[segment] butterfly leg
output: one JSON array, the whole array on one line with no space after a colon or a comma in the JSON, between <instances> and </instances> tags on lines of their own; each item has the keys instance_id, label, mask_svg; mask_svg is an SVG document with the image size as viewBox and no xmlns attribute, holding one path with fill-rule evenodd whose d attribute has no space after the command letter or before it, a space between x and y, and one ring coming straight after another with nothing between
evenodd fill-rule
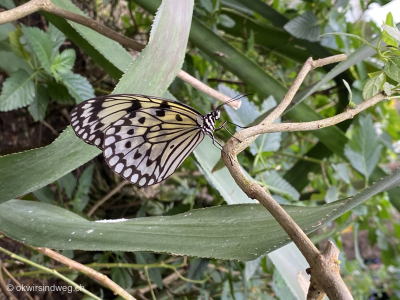
<instances>
[{"instance_id":1,"label":"butterfly leg","mask_svg":"<svg viewBox=\"0 0 400 300\"><path fill-rule=\"evenodd\" d=\"M215 139L213 135L211 135L212 141L213 139L213 144L220 150L225 153L229 158L231 163L232 166L233 164L231 157L227 152L223 150L222 145ZM222 148L220 149L218 148L219 145Z\"/></svg>"},{"instance_id":2,"label":"butterfly leg","mask_svg":"<svg viewBox=\"0 0 400 300\"><path fill-rule=\"evenodd\" d=\"M224 125L229 121L224 121L222 125L221 125L213 131L217 131L223 128L233 137L239 142L241 143L242 141L235 137L233 135ZM236 125L236 124L229 122L230 123ZM240 127L239 125L238 127Z\"/></svg>"}]
</instances>

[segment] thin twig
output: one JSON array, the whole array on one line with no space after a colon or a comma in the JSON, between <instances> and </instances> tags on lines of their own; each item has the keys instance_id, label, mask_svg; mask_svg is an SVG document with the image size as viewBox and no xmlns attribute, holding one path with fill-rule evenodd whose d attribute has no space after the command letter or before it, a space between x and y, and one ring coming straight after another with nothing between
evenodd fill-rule
<instances>
[{"instance_id":1,"label":"thin twig","mask_svg":"<svg viewBox=\"0 0 400 300\"><path fill-rule=\"evenodd\" d=\"M3 266L2 269L13 282L17 284L20 288L20 290L24 292L24 294L29 298L27 299L34 300L29 294L23 287L19 281Z\"/></svg>"},{"instance_id":2,"label":"thin twig","mask_svg":"<svg viewBox=\"0 0 400 300\"><path fill-rule=\"evenodd\" d=\"M17 300L17 298L10 292L9 287L10 286L7 286L5 281L1 269L2 271L2 262L0 259L0 288L3 293L8 299L13 300Z\"/></svg>"},{"instance_id":3,"label":"thin twig","mask_svg":"<svg viewBox=\"0 0 400 300\"><path fill-rule=\"evenodd\" d=\"M76 291L80 291L95 299L101 300L101 299L87 290L83 287L79 285L78 285L73 281L61 274L56 271L43 266L39 264L33 262L16 254L1 247L0 246L0 251L9 255L13 258L35 267L42 270L46 270L47 272L48 273L60 278L75 288ZM37 248L31 247L39 251L40 248ZM125 298L128 299L132 299L130 298ZM22 290L24 290L23 287Z\"/></svg>"},{"instance_id":4,"label":"thin twig","mask_svg":"<svg viewBox=\"0 0 400 300\"><path fill-rule=\"evenodd\" d=\"M68 258L48 248L40 248L32 247L32 248L61 263L69 267L85 274L101 283L105 286L109 288L117 295L121 296L124 299L137 300L127 292L120 286L103 274Z\"/></svg>"},{"instance_id":5,"label":"thin twig","mask_svg":"<svg viewBox=\"0 0 400 300\"><path fill-rule=\"evenodd\" d=\"M108 194L98 201L96 203L90 210L87 214L88 217L90 217L97 209L99 207L102 205L116 193L124 186L127 184L131 183L130 182L126 180L123 180L121 183L108 193Z\"/></svg>"}]
</instances>

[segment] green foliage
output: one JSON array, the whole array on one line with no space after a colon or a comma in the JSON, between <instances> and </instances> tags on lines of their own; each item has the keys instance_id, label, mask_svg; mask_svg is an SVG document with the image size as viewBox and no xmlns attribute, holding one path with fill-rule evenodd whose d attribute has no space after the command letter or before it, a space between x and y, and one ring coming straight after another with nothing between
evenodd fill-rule
<instances>
[{"instance_id":1,"label":"green foliage","mask_svg":"<svg viewBox=\"0 0 400 300\"><path fill-rule=\"evenodd\" d=\"M71 103L71 95L78 103L86 99L94 97L94 91L87 79L80 75L72 72L76 57L74 49L67 49L59 53L59 49L66 37L57 28L50 24L48 33L34 27L18 27L14 31L11 27L8 34L9 38L9 49L12 51L2 51L0 57L0 67L7 72L9 76L4 83L0 98L0 111L9 111L24 107L29 105L28 110L35 121L40 121L44 120L49 102L49 96L58 95L62 95L62 93L55 93L50 91L52 87L60 81L70 92L61 96L63 104ZM56 102L60 96L55 96Z\"/></svg>"},{"instance_id":2,"label":"green foliage","mask_svg":"<svg viewBox=\"0 0 400 300\"><path fill-rule=\"evenodd\" d=\"M307 57L320 58L329 56L331 50L352 54L346 62L310 73L291 107L277 122L307 122L336 115L383 91L394 99L398 97L400 78L399 42L400 34L389 13L380 36L379 27L365 23L360 26L344 21L347 5L339 1L333 5L327 2L298 4L297 11L289 9L284 2L274 1L271 7L260 1L229 1L201 0L196 4L192 21L190 9L184 13L186 25L170 28L177 11L169 15L161 7L155 21L148 46L135 61L121 45L81 25L64 22L56 17L44 14L51 22L47 32L31 27L0 26L0 67L8 74L0 98L0 110L7 111L27 106L34 120L47 120L46 112L61 111L94 96L91 84L81 74L104 72L95 80L98 91L111 91L109 78L120 79L114 93L142 93L161 96L167 87L178 99L187 101L202 112L209 112L211 99L180 80L172 81L180 68L229 96L252 93L242 99L242 107L236 111L225 105L221 118L243 127L259 123L281 99ZM220 153L207 138L195 151L195 158L189 158L177 173L160 186L140 190L128 184L114 194L110 192L121 182L101 164L101 159L84 168L79 168L100 151L85 144L69 128L50 146L0 157L0 196L2 204L0 228L6 235L30 244L57 248L104 251L92 256L99 263L135 263L148 266L147 272L150 280L163 290L162 280L177 270L187 273L167 288L178 293L187 291L190 297L210 297L217 299L292 299L298 281L273 268L263 255L287 243L287 237L274 220L241 191L220 161ZM394 294L397 284L389 278L399 266L396 256L400 237L400 227L395 224L392 233L386 223L394 223L394 206L400 208L398 171L388 176L379 166L386 170L399 157L395 142L400 139L400 120L392 100L371 108L347 123L309 133L273 133L260 136L238 158L247 175L271 192L279 203L295 203L297 206L284 206L307 233L320 228L314 239L334 238L341 248L339 233L352 224L355 234L367 229L369 242L379 246L382 264L380 273L371 272L364 278L355 272L365 266L360 255L354 263L343 260L342 269L349 275L348 282L359 299L368 299L372 290L381 292L380 284L388 284ZM149 35L151 16L129 0L130 13L121 15L122 33L145 41ZM110 277L124 288L131 289L147 283L146 274L142 267L123 268L113 265L110 272ZM113 224L90 221L81 218L96 202L111 194L109 201L95 211L95 219L137 218ZM59 50L65 39L64 35L85 52L86 69L78 74L72 71L78 54L72 48ZM131 251L149 251L208 257L212 259L189 259L189 265L182 268L182 259L165 254ZM80 10L67 1L53 0L57 6L82 14ZM160 1L136 1L152 14ZM220 261L214 258L257 260L246 263ZM230 134L221 130L216 135L220 141L229 140ZM342 34L326 36L318 43L319 33L333 31ZM252 203L246 205L199 209L224 204ZM189 51L185 51L190 21L192 22ZM359 288L358 276L368 282L368 289ZM276 260L285 263L296 257L288 254ZM332 221L337 225L332 229L322 227ZM23 200L7 201L24 194ZM374 34L379 35L375 40L365 43ZM89 263L91 258L86 251L84 260ZM107 17L114 18L114 13L106 12ZM43 236L43 230L53 238ZM170 93L163 97L174 98ZM35 198L42 203L31 202ZM121 250L128 252L106 252Z\"/></svg>"}]
</instances>

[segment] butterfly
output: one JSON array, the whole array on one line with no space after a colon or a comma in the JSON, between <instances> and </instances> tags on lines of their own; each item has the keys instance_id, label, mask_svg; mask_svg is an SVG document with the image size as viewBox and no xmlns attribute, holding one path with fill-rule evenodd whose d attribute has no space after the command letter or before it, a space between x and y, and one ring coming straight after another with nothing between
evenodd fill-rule
<instances>
[{"instance_id":1,"label":"butterfly","mask_svg":"<svg viewBox=\"0 0 400 300\"><path fill-rule=\"evenodd\" d=\"M141 187L152 185L161 182L170 176L182 163L203 139L206 134L211 137L215 145L222 147L214 137L214 132L224 127L226 121L219 127L215 129L215 123L220 117L219 108L227 102L205 115L183 103L167 99L137 94L118 94L98 97L86 100L77 105L71 112L71 125L76 135L84 141L101 149L107 163L112 170L129 181ZM236 97L228 101L237 101Z\"/></svg>"}]
</instances>

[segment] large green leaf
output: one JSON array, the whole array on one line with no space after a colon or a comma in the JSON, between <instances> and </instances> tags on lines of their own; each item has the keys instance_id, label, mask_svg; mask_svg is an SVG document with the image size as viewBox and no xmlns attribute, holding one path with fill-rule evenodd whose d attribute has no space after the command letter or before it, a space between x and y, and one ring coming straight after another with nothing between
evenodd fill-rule
<instances>
[{"instance_id":1,"label":"large green leaf","mask_svg":"<svg viewBox=\"0 0 400 300\"><path fill-rule=\"evenodd\" d=\"M58 249L75 249L99 251L144 251L165 252L183 255L218 258L222 259L253 260L286 244L290 241L284 231L262 205L250 204L221 206L204 209L193 210L187 213L173 216L140 218L129 220L123 219L117 220L89 221L69 211L59 207L43 203L18 200L12 200L0 205L0 231L12 238L34 246ZM315 231L374 195L399 183L400 179L400 169L364 190L356 196L316 207L282 206L306 233ZM262 238L267 231L269 238Z\"/></svg>"},{"instance_id":2,"label":"large green leaf","mask_svg":"<svg viewBox=\"0 0 400 300\"><path fill-rule=\"evenodd\" d=\"M127 73L121 80L115 92L122 93L144 93L152 95L156 95L169 86L170 82L158 79L164 76L172 81L176 73L181 69L182 57L186 51L187 42L184 38L188 34L193 6L192 1L185 1L183 6L182 0L169 0L164 2L162 9L156 18L152 31L153 40L139 58L134 61ZM52 182L68 173L86 162L100 153L98 149L85 143L76 137L72 130L68 127L53 144L46 147L16 154L0 157L0 203L37 189ZM93 45L104 42L103 38L96 39L97 35L93 35L90 41ZM160 68L160 62L161 56L163 62L168 61L168 67ZM109 57L118 52L118 48L110 50ZM166 31L176 31L180 34L164 34ZM125 67L133 61L129 56L129 61L125 61ZM79 90L79 85L70 87ZM143 71L134 73L135 69ZM174 45L169 48L165 45ZM180 15L178 19L175 14ZM161 52L156 51L163 48ZM31 167L26 168L27 164Z\"/></svg>"},{"instance_id":3,"label":"large green leaf","mask_svg":"<svg viewBox=\"0 0 400 300\"><path fill-rule=\"evenodd\" d=\"M318 19L314 13L310 11L306 11L301 15L298 16L289 22L284 26L285 30L292 34L295 37L308 40L312 42L318 41L321 33L321 30Z\"/></svg>"},{"instance_id":4,"label":"large green leaf","mask_svg":"<svg viewBox=\"0 0 400 300\"><path fill-rule=\"evenodd\" d=\"M95 97L94 90L92 86L86 78L78 74L70 72L66 72L68 73L63 73L58 75L60 79L64 86L68 89L69 93L76 101L76 103L80 103L85 100Z\"/></svg>"}]
</instances>

